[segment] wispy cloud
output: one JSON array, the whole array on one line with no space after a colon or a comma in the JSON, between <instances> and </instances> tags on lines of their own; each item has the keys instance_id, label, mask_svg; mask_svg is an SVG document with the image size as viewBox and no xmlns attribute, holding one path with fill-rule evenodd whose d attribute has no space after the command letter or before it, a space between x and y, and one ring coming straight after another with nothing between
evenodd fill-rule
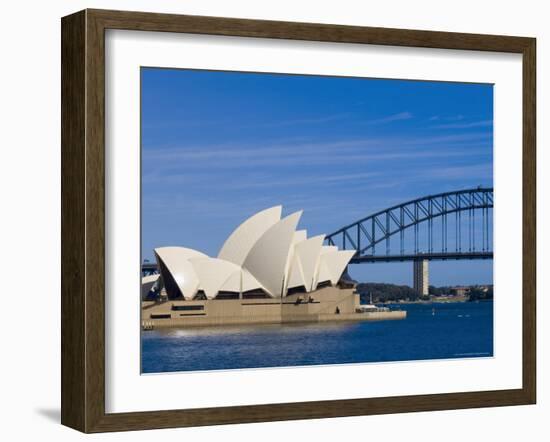
<instances>
[{"instance_id":1,"label":"wispy cloud","mask_svg":"<svg viewBox=\"0 0 550 442\"><path fill-rule=\"evenodd\" d=\"M420 166L408 169L406 173L402 173L399 177L394 176L393 178L398 178L399 183L406 186L413 183L426 182L430 182L437 180L442 184L446 182L449 183L459 181L465 182L469 186L474 186L485 182L492 177L493 170L493 166L492 162L484 162L480 163L459 165L455 166L432 167ZM391 175L388 180L392 179Z\"/></svg>"},{"instance_id":2,"label":"wispy cloud","mask_svg":"<svg viewBox=\"0 0 550 442\"><path fill-rule=\"evenodd\" d=\"M459 114L459 115L446 116L436 115L433 116L428 119L430 121L459 121L464 119L464 115Z\"/></svg>"},{"instance_id":3,"label":"wispy cloud","mask_svg":"<svg viewBox=\"0 0 550 442\"><path fill-rule=\"evenodd\" d=\"M413 118L413 114L409 112L402 112L380 118L368 120L367 123L371 125L375 125L386 124L398 121L409 120Z\"/></svg>"},{"instance_id":4,"label":"wispy cloud","mask_svg":"<svg viewBox=\"0 0 550 442\"><path fill-rule=\"evenodd\" d=\"M378 173L352 173L332 175L328 174L289 177L283 178L277 175L270 176L259 179L252 177L247 179L242 177L226 185L233 189L269 188L278 187L294 188L310 186L314 186L315 188L332 186L350 182L363 181L378 176Z\"/></svg>"},{"instance_id":5,"label":"wispy cloud","mask_svg":"<svg viewBox=\"0 0 550 442\"><path fill-rule=\"evenodd\" d=\"M390 148L394 149L398 147L430 146L447 147L457 144L462 146L477 142L489 141L491 134L487 132L477 132L430 136L399 136L377 137L364 137L352 139L340 139L328 141L302 141L291 139L276 141L270 143L244 144L227 143L200 144L176 146L146 146L143 152L144 156L148 161L159 160L167 161L180 159L190 161L194 160L233 159L243 159L250 160L258 156L264 157L268 156L279 157L287 155L291 156L302 155L318 155L332 153L336 154L349 153L353 151L362 151L366 148L386 151Z\"/></svg>"},{"instance_id":6,"label":"wispy cloud","mask_svg":"<svg viewBox=\"0 0 550 442\"><path fill-rule=\"evenodd\" d=\"M431 126L434 128L439 129L467 129L471 128L490 127L493 125L493 120L483 120L479 121L469 122L451 123Z\"/></svg>"},{"instance_id":7,"label":"wispy cloud","mask_svg":"<svg viewBox=\"0 0 550 442\"><path fill-rule=\"evenodd\" d=\"M490 133L483 133L453 134L438 136L414 137L361 138L350 140L336 140L323 142L287 140L267 145L248 145L218 144L155 148L148 148L143 151L144 181L150 184L156 182L186 182L194 177L205 182L209 182L213 173L219 174L223 171L229 171L235 176L251 170L284 168L284 173L303 175L303 171L322 166L345 167L370 166L374 163L391 162L401 160L411 162L447 159L452 157L459 158L485 158L492 153L489 147Z\"/></svg>"},{"instance_id":8,"label":"wispy cloud","mask_svg":"<svg viewBox=\"0 0 550 442\"><path fill-rule=\"evenodd\" d=\"M273 118L268 121L263 121L259 120L254 122L246 121L236 121L232 118L222 119L209 119L193 120L183 119L158 121L151 123L144 124L143 128L148 130L153 129L161 129L165 130L169 129L186 128L215 127L221 127L229 125L242 128L270 128L285 127L305 125L313 125L329 123L350 119L354 114L349 113L337 113L339 114L319 115L314 115L306 117L298 118L281 119Z\"/></svg>"},{"instance_id":9,"label":"wispy cloud","mask_svg":"<svg viewBox=\"0 0 550 442\"><path fill-rule=\"evenodd\" d=\"M493 169L493 162L484 162L484 163L464 165L444 167L444 168L430 170L427 175L432 179L443 178L446 180L469 179L475 182L477 180L485 180L489 177L492 177Z\"/></svg>"},{"instance_id":10,"label":"wispy cloud","mask_svg":"<svg viewBox=\"0 0 550 442\"><path fill-rule=\"evenodd\" d=\"M253 124L254 127L264 127L268 128L273 127L281 127L301 125L310 125L321 124L343 120L349 118L351 114L349 113L343 113L339 114L320 116L314 116L306 118L289 119L287 120L283 119L262 123Z\"/></svg>"}]
</instances>

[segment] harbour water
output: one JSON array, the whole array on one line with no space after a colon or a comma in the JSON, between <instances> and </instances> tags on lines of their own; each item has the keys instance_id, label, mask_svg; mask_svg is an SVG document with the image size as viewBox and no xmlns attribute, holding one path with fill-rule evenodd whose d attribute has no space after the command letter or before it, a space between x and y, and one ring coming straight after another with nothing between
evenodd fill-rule
<instances>
[{"instance_id":1,"label":"harbour water","mask_svg":"<svg viewBox=\"0 0 550 442\"><path fill-rule=\"evenodd\" d=\"M391 308L407 310L407 319L391 321L367 321L348 323L292 324L258 325L155 330L142 332L142 373L148 373L295 366L419 360L453 358L488 357L493 356L493 302L402 304Z\"/></svg>"}]
</instances>

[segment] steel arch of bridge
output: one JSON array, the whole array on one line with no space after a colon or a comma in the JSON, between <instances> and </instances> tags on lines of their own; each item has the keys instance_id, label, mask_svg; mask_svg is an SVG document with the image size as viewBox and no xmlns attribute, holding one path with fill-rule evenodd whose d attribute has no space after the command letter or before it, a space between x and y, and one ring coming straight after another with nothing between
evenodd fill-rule
<instances>
[{"instance_id":1,"label":"steel arch of bridge","mask_svg":"<svg viewBox=\"0 0 550 442\"><path fill-rule=\"evenodd\" d=\"M491 228L488 211L493 209L493 188L479 188L468 189L431 195L406 202L375 213L327 235L326 239L329 245L339 245L342 249L357 250L351 263L386 261L403 261L419 259L489 259L493 258L492 243L490 238ZM419 226L424 223L428 226L427 238L428 242L427 250L421 251L419 245ZM441 218L441 246L437 251L434 246L434 222L435 218ZM476 249L476 211L481 213L481 224L482 228L481 249ZM414 239L414 252L405 253L405 232L412 228ZM455 248L449 245L448 218L454 214ZM399 234L400 254L390 254L390 237ZM386 254L376 254L376 246L384 242L386 246ZM462 241L463 230L467 230L469 241ZM465 220L468 227L462 226Z\"/></svg>"}]
</instances>

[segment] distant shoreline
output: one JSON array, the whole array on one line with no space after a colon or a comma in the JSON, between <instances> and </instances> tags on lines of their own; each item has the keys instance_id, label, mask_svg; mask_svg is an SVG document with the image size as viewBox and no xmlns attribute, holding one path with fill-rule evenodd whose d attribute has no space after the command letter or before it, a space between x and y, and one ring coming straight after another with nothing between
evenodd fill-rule
<instances>
[{"instance_id":1,"label":"distant shoreline","mask_svg":"<svg viewBox=\"0 0 550 442\"><path fill-rule=\"evenodd\" d=\"M448 299L443 299L423 300L407 301L379 302L374 304L385 305L392 305L413 304L447 304L458 303L492 302L494 299L486 299L471 301L467 298L455 299L450 298Z\"/></svg>"}]
</instances>

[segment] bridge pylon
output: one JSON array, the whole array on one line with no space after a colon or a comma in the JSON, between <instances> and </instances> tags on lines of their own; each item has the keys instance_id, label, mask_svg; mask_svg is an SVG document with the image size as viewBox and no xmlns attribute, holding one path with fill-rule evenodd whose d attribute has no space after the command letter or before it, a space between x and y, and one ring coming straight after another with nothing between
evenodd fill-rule
<instances>
[{"instance_id":1,"label":"bridge pylon","mask_svg":"<svg viewBox=\"0 0 550 442\"><path fill-rule=\"evenodd\" d=\"M413 287L418 296L429 296L429 261L426 259L417 259L413 261Z\"/></svg>"}]
</instances>

